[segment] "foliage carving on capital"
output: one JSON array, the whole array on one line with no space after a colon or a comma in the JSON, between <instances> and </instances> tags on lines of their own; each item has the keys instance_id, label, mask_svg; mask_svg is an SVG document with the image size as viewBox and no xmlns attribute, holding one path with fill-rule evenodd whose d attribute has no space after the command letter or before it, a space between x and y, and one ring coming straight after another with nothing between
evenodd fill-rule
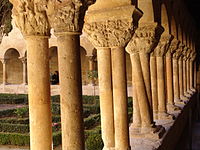
<instances>
[{"instance_id":1,"label":"foliage carving on capital","mask_svg":"<svg viewBox=\"0 0 200 150\"><path fill-rule=\"evenodd\" d=\"M157 46L154 51L155 51L155 55L158 57L163 57L167 52L169 48L169 46L172 40L173 40L173 36L169 34L167 35L161 35L160 41L159 42Z\"/></svg>"},{"instance_id":2,"label":"foliage carving on capital","mask_svg":"<svg viewBox=\"0 0 200 150\"><path fill-rule=\"evenodd\" d=\"M127 20L107 20L103 22L84 23L84 30L83 30L87 35L88 39L92 42L95 47L124 47L131 38L134 30L134 26L133 26L132 22L131 22Z\"/></svg>"},{"instance_id":3,"label":"foliage carving on capital","mask_svg":"<svg viewBox=\"0 0 200 150\"><path fill-rule=\"evenodd\" d=\"M15 21L16 26L20 29L23 35L28 36L33 36L31 35L40 36L49 36L50 34L50 29L48 20L46 12L47 1L45 0L38 1L28 0L10 0L10 1L13 5L13 9L12 11L13 17Z\"/></svg>"},{"instance_id":4,"label":"foliage carving on capital","mask_svg":"<svg viewBox=\"0 0 200 150\"><path fill-rule=\"evenodd\" d=\"M141 11L140 11L134 6L130 4L122 4L116 1L112 1L114 7L110 6L103 7L101 3L97 3L97 2L93 5L89 7L84 19L85 22L83 27L83 31L92 44L97 48L98 47L125 47L127 44L131 39L136 27L137 27L138 21L142 15Z\"/></svg>"},{"instance_id":5,"label":"foliage carving on capital","mask_svg":"<svg viewBox=\"0 0 200 150\"><path fill-rule=\"evenodd\" d=\"M183 49L184 45L180 43L177 49L176 50L173 54L173 59L179 59L183 54Z\"/></svg>"},{"instance_id":6,"label":"foliage carving on capital","mask_svg":"<svg viewBox=\"0 0 200 150\"><path fill-rule=\"evenodd\" d=\"M80 9L82 5L82 4L81 0L51 0L48 2L47 9L48 7L47 12L48 16L51 27L54 28L55 32L79 32L79 25Z\"/></svg>"},{"instance_id":7,"label":"foliage carving on capital","mask_svg":"<svg viewBox=\"0 0 200 150\"><path fill-rule=\"evenodd\" d=\"M180 41L175 38L171 41L171 42L169 46L168 50L166 54L167 57L170 56L174 55L172 54L175 53L179 46L180 42Z\"/></svg>"},{"instance_id":8,"label":"foliage carving on capital","mask_svg":"<svg viewBox=\"0 0 200 150\"><path fill-rule=\"evenodd\" d=\"M139 27L135 32L131 40L128 44L126 48L126 51L131 54L132 53L150 53L154 50L158 43L161 35L164 30L162 27L155 23L151 23L153 24L145 24Z\"/></svg>"}]
</instances>

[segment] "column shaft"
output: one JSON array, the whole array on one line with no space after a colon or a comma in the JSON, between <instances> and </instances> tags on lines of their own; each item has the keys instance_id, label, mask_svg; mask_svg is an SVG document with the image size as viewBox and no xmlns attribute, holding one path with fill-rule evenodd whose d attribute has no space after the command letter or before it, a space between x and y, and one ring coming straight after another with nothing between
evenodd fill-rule
<instances>
[{"instance_id":1,"label":"column shaft","mask_svg":"<svg viewBox=\"0 0 200 150\"><path fill-rule=\"evenodd\" d=\"M150 59L150 67L151 81L152 97L152 102L153 114L154 120L159 118L157 118L158 108L158 95L157 91L158 93L157 88L157 75L156 62L156 58L155 56L151 56Z\"/></svg>"},{"instance_id":2,"label":"column shaft","mask_svg":"<svg viewBox=\"0 0 200 150\"><path fill-rule=\"evenodd\" d=\"M174 105L174 101L173 88L173 78L172 63L172 58L170 57L166 57L166 78L167 84L166 82L167 92L167 103L170 105Z\"/></svg>"},{"instance_id":3,"label":"column shaft","mask_svg":"<svg viewBox=\"0 0 200 150\"><path fill-rule=\"evenodd\" d=\"M181 57L178 62L179 64L179 70L178 68L179 72L179 84L180 94L180 98L184 96L184 92L183 79L183 62Z\"/></svg>"},{"instance_id":4,"label":"column shaft","mask_svg":"<svg viewBox=\"0 0 200 150\"><path fill-rule=\"evenodd\" d=\"M2 61L3 67L3 85L7 84L7 73L6 64L6 60L4 60Z\"/></svg>"},{"instance_id":5,"label":"column shaft","mask_svg":"<svg viewBox=\"0 0 200 150\"><path fill-rule=\"evenodd\" d=\"M193 88L193 61L191 60L189 61L190 67L190 90L194 89Z\"/></svg>"},{"instance_id":6,"label":"column shaft","mask_svg":"<svg viewBox=\"0 0 200 150\"><path fill-rule=\"evenodd\" d=\"M196 61L194 61L194 87L196 90L197 86L197 74Z\"/></svg>"},{"instance_id":7,"label":"column shaft","mask_svg":"<svg viewBox=\"0 0 200 150\"><path fill-rule=\"evenodd\" d=\"M184 95L187 96L187 77L186 66L186 62L187 61L183 60L183 87Z\"/></svg>"},{"instance_id":8,"label":"column shaft","mask_svg":"<svg viewBox=\"0 0 200 150\"><path fill-rule=\"evenodd\" d=\"M112 48L111 52L112 58L112 73L113 93L114 110L114 114L115 138L115 150L126 150L130 149L129 142L128 117L127 98L127 90L126 69L125 49L121 48L117 47L119 48Z\"/></svg>"},{"instance_id":9,"label":"column shaft","mask_svg":"<svg viewBox=\"0 0 200 150\"><path fill-rule=\"evenodd\" d=\"M141 66L142 68L143 76L146 89L146 94L147 94L150 107L150 109L151 115L153 113L152 108L152 103L151 88L150 73L150 68L149 61L150 57L148 53L142 53L138 54L140 55Z\"/></svg>"},{"instance_id":10,"label":"column shaft","mask_svg":"<svg viewBox=\"0 0 200 150\"><path fill-rule=\"evenodd\" d=\"M152 117L151 117L149 104L148 97L146 91L145 83L144 81L142 69L140 62L140 58L138 53L133 53L132 55L131 53L132 70L132 75L134 79L137 93L138 102L140 109L142 125L142 132L145 132L145 129L150 128L152 124Z\"/></svg>"},{"instance_id":11,"label":"column shaft","mask_svg":"<svg viewBox=\"0 0 200 150\"><path fill-rule=\"evenodd\" d=\"M157 85L158 89L157 87L158 91L158 113L166 113L166 105L165 98L166 100L165 93L165 85L164 70L164 62L163 57L156 57L157 61Z\"/></svg>"},{"instance_id":12,"label":"column shaft","mask_svg":"<svg viewBox=\"0 0 200 150\"><path fill-rule=\"evenodd\" d=\"M27 84L27 65L25 59L23 62L23 84Z\"/></svg>"},{"instance_id":13,"label":"column shaft","mask_svg":"<svg viewBox=\"0 0 200 150\"><path fill-rule=\"evenodd\" d=\"M179 76L178 72L179 74L178 67L178 60L177 59L173 59L173 82L174 96L174 100L175 102L179 102L180 101L179 86Z\"/></svg>"},{"instance_id":14,"label":"column shaft","mask_svg":"<svg viewBox=\"0 0 200 150\"><path fill-rule=\"evenodd\" d=\"M90 56L89 59L89 71L91 74L94 70L94 61L92 56ZM89 80L89 83L93 85L94 84L94 80L92 76Z\"/></svg>"},{"instance_id":15,"label":"column shaft","mask_svg":"<svg viewBox=\"0 0 200 150\"><path fill-rule=\"evenodd\" d=\"M97 48L98 67L99 87L100 102L101 116L101 121L102 137L104 144L104 150L108 150L114 147L115 147L114 130L114 112L113 107L112 84L112 80L111 61L111 50L108 48L99 48L98 50Z\"/></svg>"},{"instance_id":16,"label":"column shaft","mask_svg":"<svg viewBox=\"0 0 200 150\"><path fill-rule=\"evenodd\" d=\"M30 127L30 144L31 150L52 150L52 126L51 128L52 123L51 114L50 94L50 90L49 67L49 60L48 37L42 37L44 36L39 37L34 36L30 37L27 37L26 42L27 46L28 68L28 76L29 88L28 92L29 96L29 105Z\"/></svg>"},{"instance_id":17,"label":"column shaft","mask_svg":"<svg viewBox=\"0 0 200 150\"><path fill-rule=\"evenodd\" d=\"M187 70L186 68L187 72L186 70L187 74L187 92L191 91L190 90L190 67L189 58L186 62L187 66Z\"/></svg>"},{"instance_id":18,"label":"column shaft","mask_svg":"<svg viewBox=\"0 0 200 150\"><path fill-rule=\"evenodd\" d=\"M58 44L58 53L59 71L60 87L61 109L62 136L62 149L65 150L84 150L84 130L83 126L82 103L82 93L81 74L81 70L80 65L81 67L80 54L80 40L79 35L57 34L58 36L57 40Z\"/></svg>"},{"instance_id":19,"label":"column shaft","mask_svg":"<svg viewBox=\"0 0 200 150\"><path fill-rule=\"evenodd\" d=\"M142 127L141 126L141 117L138 101L137 90L136 88L135 79L132 75L132 83L133 99L133 123L131 125L131 129L138 131L138 128ZM133 73L133 70L132 71Z\"/></svg>"}]
</instances>

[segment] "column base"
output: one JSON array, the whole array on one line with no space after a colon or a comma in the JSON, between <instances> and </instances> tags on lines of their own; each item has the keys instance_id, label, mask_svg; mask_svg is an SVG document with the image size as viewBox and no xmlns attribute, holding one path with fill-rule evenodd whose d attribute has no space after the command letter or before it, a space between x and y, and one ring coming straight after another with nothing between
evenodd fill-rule
<instances>
[{"instance_id":1,"label":"column base","mask_svg":"<svg viewBox=\"0 0 200 150\"><path fill-rule=\"evenodd\" d=\"M194 92L191 90L186 91L192 96Z\"/></svg>"},{"instance_id":2,"label":"column base","mask_svg":"<svg viewBox=\"0 0 200 150\"><path fill-rule=\"evenodd\" d=\"M131 147L127 147L129 148L115 148L112 150L131 150Z\"/></svg>"},{"instance_id":3,"label":"column base","mask_svg":"<svg viewBox=\"0 0 200 150\"><path fill-rule=\"evenodd\" d=\"M167 104L167 111L170 112L181 112L181 108L173 104Z\"/></svg>"},{"instance_id":4,"label":"column base","mask_svg":"<svg viewBox=\"0 0 200 150\"><path fill-rule=\"evenodd\" d=\"M158 113L158 120L169 120L170 121L175 120L175 116L164 112L162 113Z\"/></svg>"},{"instance_id":5,"label":"column base","mask_svg":"<svg viewBox=\"0 0 200 150\"><path fill-rule=\"evenodd\" d=\"M101 150L115 150L115 147L105 147Z\"/></svg>"},{"instance_id":6,"label":"column base","mask_svg":"<svg viewBox=\"0 0 200 150\"><path fill-rule=\"evenodd\" d=\"M189 98L183 95L181 95L180 98L182 101L188 102L189 100Z\"/></svg>"},{"instance_id":7,"label":"column base","mask_svg":"<svg viewBox=\"0 0 200 150\"><path fill-rule=\"evenodd\" d=\"M176 99L174 100L175 104L185 105L187 103L185 102L180 99Z\"/></svg>"},{"instance_id":8,"label":"column base","mask_svg":"<svg viewBox=\"0 0 200 150\"><path fill-rule=\"evenodd\" d=\"M193 91L195 93L197 91L195 90L197 89L193 88L190 90Z\"/></svg>"},{"instance_id":9,"label":"column base","mask_svg":"<svg viewBox=\"0 0 200 150\"><path fill-rule=\"evenodd\" d=\"M134 123L133 122L129 128L129 131L132 135L132 133L135 134L139 134L141 131L141 125Z\"/></svg>"},{"instance_id":10,"label":"column base","mask_svg":"<svg viewBox=\"0 0 200 150\"><path fill-rule=\"evenodd\" d=\"M185 92L184 95L189 98L192 97L190 96L192 95L187 92Z\"/></svg>"},{"instance_id":11,"label":"column base","mask_svg":"<svg viewBox=\"0 0 200 150\"><path fill-rule=\"evenodd\" d=\"M137 138L141 139L139 138L144 138L156 140L161 139L165 132L165 128L159 125L160 126L155 126L155 125L152 127L147 127L143 128L145 127L139 129L140 131L136 133L137 132L134 132L130 131L130 137L133 138Z\"/></svg>"},{"instance_id":12,"label":"column base","mask_svg":"<svg viewBox=\"0 0 200 150\"><path fill-rule=\"evenodd\" d=\"M158 118L158 112L153 112L153 120L157 120Z\"/></svg>"}]
</instances>

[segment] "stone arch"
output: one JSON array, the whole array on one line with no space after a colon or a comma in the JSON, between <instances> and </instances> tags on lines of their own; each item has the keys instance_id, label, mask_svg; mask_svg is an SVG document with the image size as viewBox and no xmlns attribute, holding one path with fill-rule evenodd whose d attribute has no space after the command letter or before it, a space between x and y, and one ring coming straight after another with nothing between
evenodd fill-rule
<instances>
[{"instance_id":1,"label":"stone arch","mask_svg":"<svg viewBox=\"0 0 200 150\"><path fill-rule=\"evenodd\" d=\"M23 66L22 61L18 58L20 58L20 54L16 49L12 48L10 49L8 49L4 55L4 59L6 60L6 69L7 83L10 84L19 84L23 83Z\"/></svg>"},{"instance_id":2,"label":"stone arch","mask_svg":"<svg viewBox=\"0 0 200 150\"><path fill-rule=\"evenodd\" d=\"M165 4L163 2L161 5L161 24L164 28L166 30L163 32L169 34L169 21L167 9Z\"/></svg>"},{"instance_id":3,"label":"stone arch","mask_svg":"<svg viewBox=\"0 0 200 150\"><path fill-rule=\"evenodd\" d=\"M89 64L89 57L88 59L86 49L81 46L80 47L80 51L81 65L81 69L82 79L82 83L83 85L87 85L88 83L88 78Z\"/></svg>"},{"instance_id":4,"label":"stone arch","mask_svg":"<svg viewBox=\"0 0 200 150\"><path fill-rule=\"evenodd\" d=\"M56 70L57 72L58 70L58 54L57 47L55 46L53 46L49 48L49 61L50 73L54 74Z\"/></svg>"},{"instance_id":5,"label":"stone arch","mask_svg":"<svg viewBox=\"0 0 200 150\"><path fill-rule=\"evenodd\" d=\"M171 19L171 27L170 25L171 34L175 37L173 38L177 38L178 40L178 35L176 22L174 17L172 14Z\"/></svg>"},{"instance_id":6,"label":"stone arch","mask_svg":"<svg viewBox=\"0 0 200 150\"><path fill-rule=\"evenodd\" d=\"M184 32L183 32L181 27L179 23L178 28L177 34L178 32L177 38L180 42L181 40L185 45L186 43L184 43L184 36Z\"/></svg>"}]
</instances>

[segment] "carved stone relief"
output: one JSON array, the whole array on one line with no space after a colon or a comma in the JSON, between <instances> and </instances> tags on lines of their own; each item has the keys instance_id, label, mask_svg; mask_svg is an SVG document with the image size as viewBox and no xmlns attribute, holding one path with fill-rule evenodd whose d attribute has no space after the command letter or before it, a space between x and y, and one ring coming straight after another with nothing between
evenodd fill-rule
<instances>
[{"instance_id":1,"label":"carved stone relief","mask_svg":"<svg viewBox=\"0 0 200 150\"><path fill-rule=\"evenodd\" d=\"M155 24L145 24L141 26L135 31L134 35L129 43L126 48L129 53L149 53L153 51L157 45L159 41L161 35L164 30L163 28L155 23Z\"/></svg>"},{"instance_id":2,"label":"carved stone relief","mask_svg":"<svg viewBox=\"0 0 200 150\"><path fill-rule=\"evenodd\" d=\"M95 47L121 47L125 46L127 43L131 38L134 31L134 28L133 23L127 20L106 20L105 22L101 22L85 23L84 26L84 30L83 30L87 35L88 39L92 42Z\"/></svg>"},{"instance_id":3,"label":"carved stone relief","mask_svg":"<svg viewBox=\"0 0 200 150\"><path fill-rule=\"evenodd\" d=\"M32 35L36 35L49 36L50 34L50 30L46 12L46 6L47 2L44 0L40 1L22 0L10 0L13 5L14 6L12 11L13 13L13 17L15 21L16 25L21 31L24 35L28 36Z\"/></svg>"},{"instance_id":4,"label":"carved stone relief","mask_svg":"<svg viewBox=\"0 0 200 150\"><path fill-rule=\"evenodd\" d=\"M52 28L54 28L55 32L78 32L79 30L79 22L80 8L82 5L81 1L79 0L61 0L63 1L57 0L51 0L48 2L47 9L48 17Z\"/></svg>"}]
</instances>

